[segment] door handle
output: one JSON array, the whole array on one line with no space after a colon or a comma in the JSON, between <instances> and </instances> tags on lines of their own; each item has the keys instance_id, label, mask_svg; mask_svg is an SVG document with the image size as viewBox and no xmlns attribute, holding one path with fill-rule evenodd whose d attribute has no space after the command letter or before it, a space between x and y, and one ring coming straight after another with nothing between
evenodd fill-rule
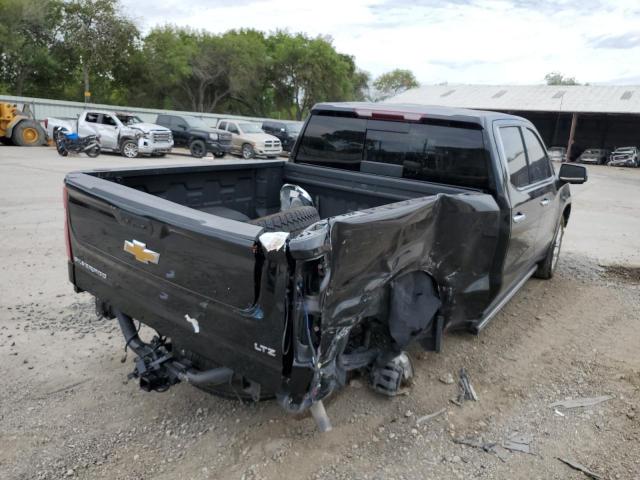
<instances>
[{"instance_id":1,"label":"door handle","mask_svg":"<svg viewBox=\"0 0 640 480\"><path fill-rule=\"evenodd\" d=\"M540 205L545 206L547 206L550 202L551 201L547 198L543 198L545 199L541 200Z\"/></svg>"},{"instance_id":2,"label":"door handle","mask_svg":"<svg viewBox=\"0 0 640 480\"><path fill-rule=\"evenodd\" d=\"M526 219L526 215L520 212L517 213L517 214L513 216L513 219L514 223L519 223L524 220Z\"/></svg>"}]
</instances>

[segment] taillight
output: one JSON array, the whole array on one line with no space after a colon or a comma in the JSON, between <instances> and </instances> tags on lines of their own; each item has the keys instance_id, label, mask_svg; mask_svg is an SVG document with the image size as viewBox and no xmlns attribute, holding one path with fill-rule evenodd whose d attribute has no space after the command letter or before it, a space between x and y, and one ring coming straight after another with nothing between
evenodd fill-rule
<instances>
[{"instance_id":1,"label":"taillight","mask_svg":"<svg viewBox=\"0 0 640 480\"><path fill-rule=\"evenodd\" d=\"M69 216L68 207L68 190L66 186L63 186L63 202L65 213L65 244L68 259L71 263L72 259L71 243L70 234Z\"/></svg>"}]
</instances>

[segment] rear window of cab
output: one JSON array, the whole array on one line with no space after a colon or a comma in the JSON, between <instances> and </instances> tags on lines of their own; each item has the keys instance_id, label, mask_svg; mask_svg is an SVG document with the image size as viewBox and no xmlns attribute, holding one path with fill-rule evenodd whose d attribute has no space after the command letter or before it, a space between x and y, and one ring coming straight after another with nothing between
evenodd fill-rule
<instances>
[{"instance_id":1,"label":"rear window of cab","mask_svg":"<svg viewBox=\"0 0 640 480\"><path fill-rule=\"evenodd\" d=\"M460 122L438 121L419 123L333 116L313 115L306 126L296 157L296 162L349 170L379 173L404 178L483 189L489 189L490 164L489 157L484 145L483 132L479 125ZM378 163L390 166L376 170L371 169Z\"/></svg>"}]
</instances>

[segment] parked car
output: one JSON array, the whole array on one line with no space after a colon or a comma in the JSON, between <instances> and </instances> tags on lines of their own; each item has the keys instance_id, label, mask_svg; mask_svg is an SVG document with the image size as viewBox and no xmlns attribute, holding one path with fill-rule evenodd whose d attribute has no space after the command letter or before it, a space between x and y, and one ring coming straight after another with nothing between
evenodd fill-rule
<instances>
[{"instance_id":1,"label":"parked car","mask_svg":"<svg viewBox=\"0 0 640 480\"><path fill-rule=\"evenodd\" d=\"M607 165L612 166L617 166L636 167L640 166L640 164L638 148L634 146L630 147L621 147L614 150L611 154Z\"/></svg>"},{"instance_id":2,"label":"parked car","mask_svg":"<svg viewBox=\"0 0 640 480\"><path fill-rule=\"evenodd\" d=\"M262 123L262 129L263 131L276 137L280 140L283 151L290 152L294 145L297 138L300 133L303 122L267 120Z\"/></svg>"},{"instance_id":3,"label":"parked car","mask_svg":"<svg viewBox=\"0 0 640 480\"><path fill-rule=\"evenodd\" d=\"M266 134L261 128L259 124L247 121L228 119L221 119L218 123L218 129L228 131L232 136L232 140L231 153L242 156L245 159L249 159L259 156L265 156L268 158L275 158L282 153L282 148L280 140L272 135Z\"/></svg>"},{"instance_id":4,"label":"parked car","mask_svg":"<svg viewBox=\"0 0 640 480\"><path fill-rule=\"evenodd\" d=\"M231 147L231 134L222 130L210 127L204 120L193 116L185 115L158 115L156 123L171 130L175 146L183 146L189 148L192 156L199 157L203 157L210 151L216 158L220 158L230 151Z\"/></svg>"},{"instance_id":5,"label":"parked car","mask_svg":"<svg viewBox=\"0 0 640 480\"><path fill-rule=\"evenodd\" d=\"M589 148L584 151L578 158L578 162L582 163L604 165L609 160L610 150L599 148Z\"/></svg>"},{"instance_id":6,"label":"parked car","mask_svg":"<svg viewBox=\"0 0 640 480\"><path fill-rule=\"evenodd\" d=\"M572 206L569 184L587 181L586 167L564 162L556 175L538 131L528 120L508 114L447 108L367 103L316 104L288 161L87 171L68 174L65 179L66 230L70 279L77 292L87 291L97 298L97 312L109 318L117 318L128 347L138 356L133 373L145 390L164 391L181 380L218 395L255 399L274 397L290 413L310 409L321 430L330 426L321 401L345 385L356 371L378 392L393 397L413 374L406 348L414 342L426 350L440 351L444 333L455 329L482 330L532 275L546 280L554 275ZM158 332L150 342L140 339L134 318Z\"/></svg>"},{"instance_id":7,"label":"parked car","mask_svg":"<svg viewBox=\"0 0 640 480\"><path fill-rule=\"evenodd\" d=\"M136 115L122 112L91 110L82 112L73 126L73 130L83 137L96 134L100 139L101 151L108 151L117 152L128 158L134 158L140 155L151 155L162 156L171 151L173 140L170 130L161 126L144 122ZM49 119L49 125L53 119Z\"/></svg>"},{"instance_id":8,"label":"parked car","mask_svg":"<svg viewBox=\"0 0 640 480\"><path fill-rule=\"evenodd\" d=\"M566 157L567 149L563 147L552 147L548 149L548 153L549 157L552 161L559 162L564 162L566 161Z\"/></svg>"}]
</instances>

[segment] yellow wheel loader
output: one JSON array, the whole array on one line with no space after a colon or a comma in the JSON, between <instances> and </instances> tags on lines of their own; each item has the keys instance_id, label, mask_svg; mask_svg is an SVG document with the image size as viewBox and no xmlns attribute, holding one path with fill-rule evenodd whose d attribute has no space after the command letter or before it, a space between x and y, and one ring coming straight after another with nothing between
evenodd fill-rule
<instances>
[{"instance_id":1,"label":"yellow wheel loader","mask_svg":"<svg viewBox=\"0 0 640 480\"><path fill-rule=\"evenodd\" d=\"M46 133L39 123L33 119L33 116L20 110L17 105L0 102L0 141L13 144L19 146L37 146L46 144Z\"/></svg>"}]
</instances>

